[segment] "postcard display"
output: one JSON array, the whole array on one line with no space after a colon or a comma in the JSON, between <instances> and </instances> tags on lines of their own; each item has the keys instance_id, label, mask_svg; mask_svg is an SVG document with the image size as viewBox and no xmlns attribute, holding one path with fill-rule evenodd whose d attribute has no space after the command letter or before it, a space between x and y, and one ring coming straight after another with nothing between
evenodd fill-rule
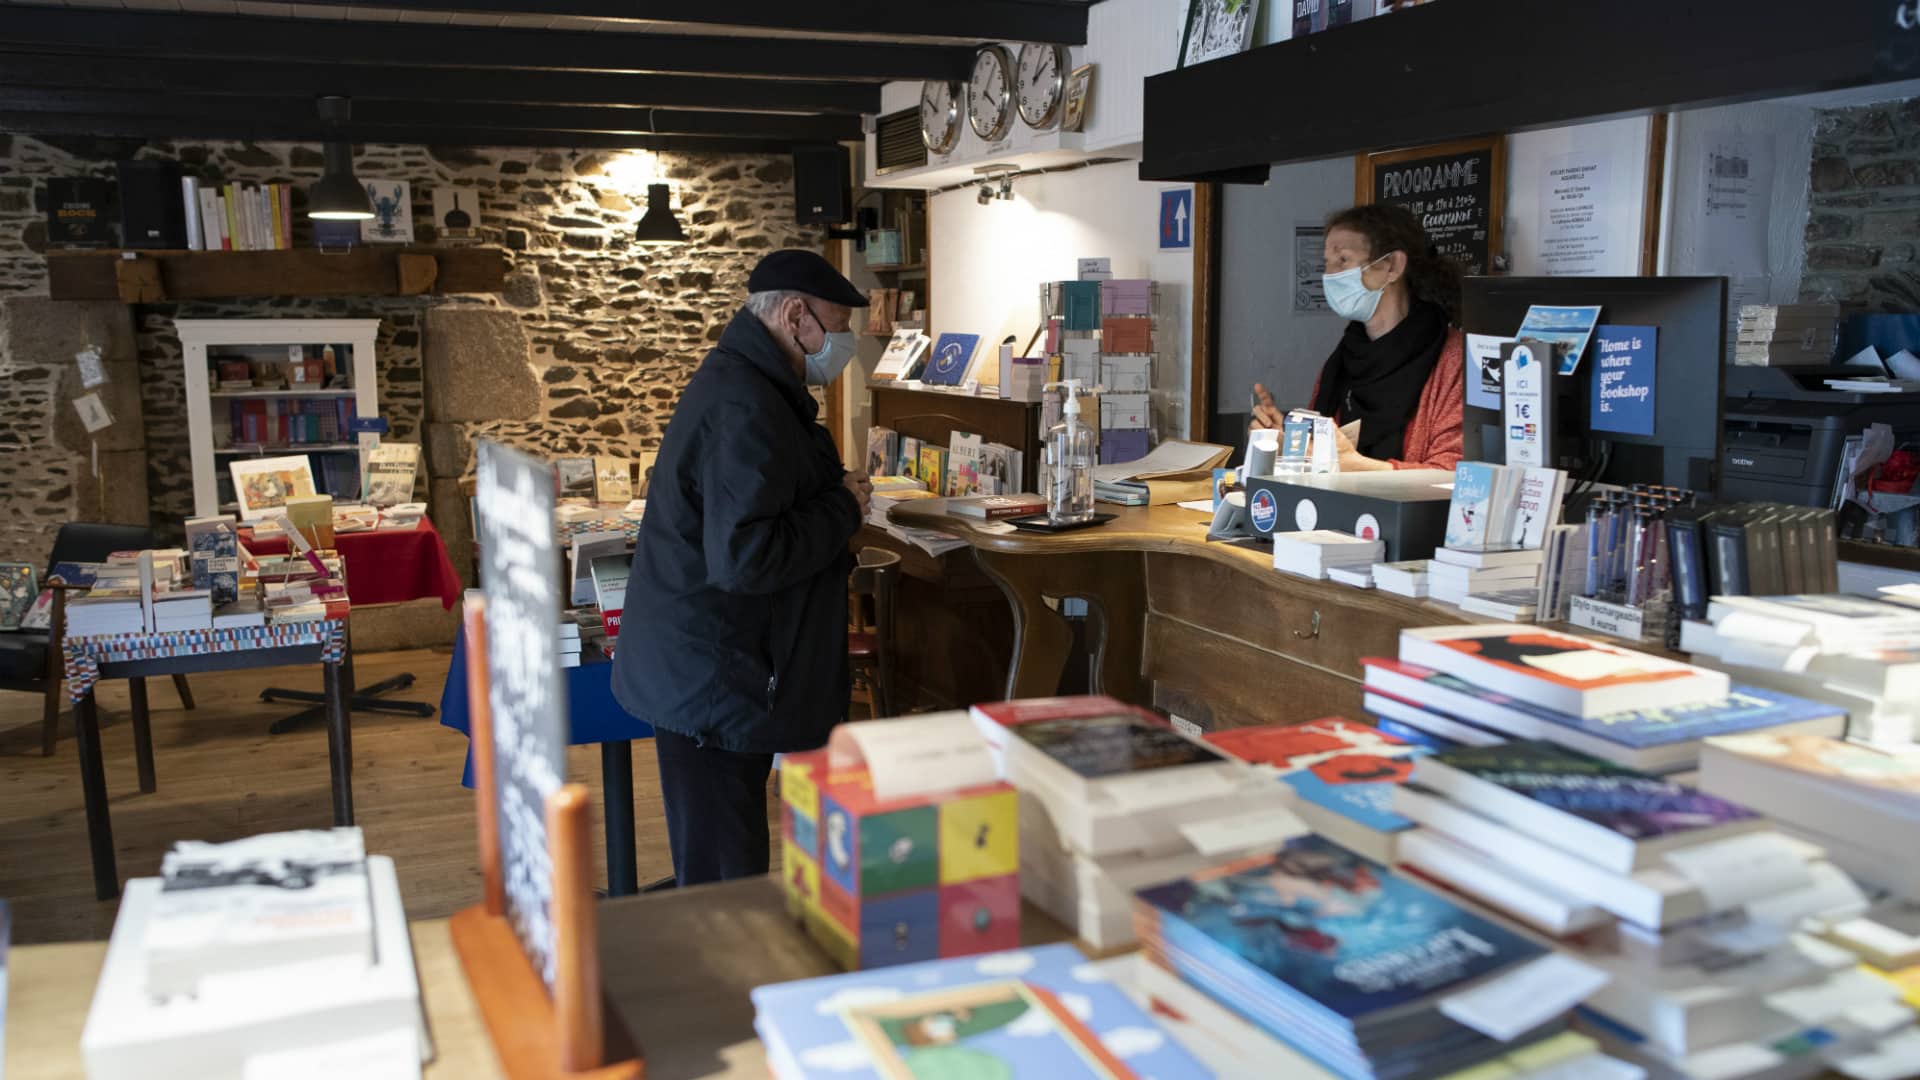
<instances>
[{"instance_id":1,"label":"postcard display","mask_svg":"<svg viewBox=\"0 0 1920 1080\"><path fill-rule=\"evenodd\" d=\"M475 506L482 556L482 597L469 599L465 612L478 828L485 901L452 916L452 938L506 1074L514 1080L636 1080L644 1069L617 1017L604 1016L590 856L588 795L584 785L564 783L567 710L555 628L560 620L559 554L550 528L555 502L553 471L548 463L485 441L479 447Z\"/></svg>"},{"instance_id":2,"label":"postcard display","mask_svg":"<svg viewBox=\"0 0 1920 1080\"><path fill-rule=\"evenodd\" d=\"M1046 352L1061 357L1060 379L1078 380L1083 388L1099 387L1098 457L1101 464L1128 462L1145 456L1153 444L1153 373L1158 333L1159 284L1143 278L1046 282L1040 288L1040 307L1046 322Z\"/></svg>"}]
</instances>

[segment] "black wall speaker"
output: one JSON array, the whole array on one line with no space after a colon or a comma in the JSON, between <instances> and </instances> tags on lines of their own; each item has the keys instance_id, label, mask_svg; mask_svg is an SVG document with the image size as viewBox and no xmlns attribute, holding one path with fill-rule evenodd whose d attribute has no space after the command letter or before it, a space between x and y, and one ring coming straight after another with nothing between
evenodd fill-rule
<instances>
[{"instance_id":1,"label":"black wall speaker","mask_svg":"<svg viewBox=\"0 0 1920 1080\"><path fill-rule=\"evenodd\" d=\"M838 145L798 147L793 152L794 190L797 222L804 225L838 225L848 221L851 198L851 157L848 148Z\"/></svg>"},{"instance_id":2,"label":"black wall speaker","mask_svg":"<svg viewBox=\"0 0 1920 1080\"><path fill-rule=\"evenodd\" d=\"M186 224L179 164L171 161L138 160L117 162L123 246L129 248L164 249L183 249L187 247Z\"/></svg>"}]
</instances>

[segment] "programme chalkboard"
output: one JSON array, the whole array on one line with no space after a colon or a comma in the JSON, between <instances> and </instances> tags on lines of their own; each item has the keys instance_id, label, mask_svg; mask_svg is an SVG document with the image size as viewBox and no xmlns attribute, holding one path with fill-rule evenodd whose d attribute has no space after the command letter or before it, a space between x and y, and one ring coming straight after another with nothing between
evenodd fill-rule
<instances>
[{"instance_id":1,"label":"programme chalkboard","mask_svg":"<svg viewBox=\"0 0 1920 1080\"><path fill-rule=\"evenodd\" d=\"M495 757L495 792L502 875L509 920L534 967L551 991L557 974L555 932L552 914L553 870L546 824L546 800L564 784L568 706L558 654L559 560L552 525L555 502L553 470L546 462L483 440L478 449L476 504L482 590L486 599L488 698Z\"/></svg>"},{"instance_id":2,"label":"programme chalkboard","mask_svg":"<svg viewBox=\"0 0 1920 1080\"><path fill-rule=\"evenodd\" d=\"M1504 136L1495 136L1360 156L1356 163L1356 202L1399 205L1411 211L1422 223L1441 255L1460 264L1464 274L1483 275L1496 267L1495 257L1503 253L1500 242L1505 190Z\"/></svg>"}]
</instances>

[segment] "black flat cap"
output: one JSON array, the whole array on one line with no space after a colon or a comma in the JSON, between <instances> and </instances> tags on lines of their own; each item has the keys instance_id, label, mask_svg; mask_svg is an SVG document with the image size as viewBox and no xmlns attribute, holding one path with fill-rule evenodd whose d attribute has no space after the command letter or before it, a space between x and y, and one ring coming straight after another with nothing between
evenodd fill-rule
<instances>
[{"instance_id":1,"label":"black flat cap","mask_svg":"<svg viewBox=\"0 0 1920 1080\"><path fill-rule=\"evenodd\" d=\"M805 294L828 302L853 308L865 308L870 305L866 297L820 255L810 250L790 249L774 252L762 258L751 273L748 282L748 292L789 291Z\"/></svg>"}]
</instances>

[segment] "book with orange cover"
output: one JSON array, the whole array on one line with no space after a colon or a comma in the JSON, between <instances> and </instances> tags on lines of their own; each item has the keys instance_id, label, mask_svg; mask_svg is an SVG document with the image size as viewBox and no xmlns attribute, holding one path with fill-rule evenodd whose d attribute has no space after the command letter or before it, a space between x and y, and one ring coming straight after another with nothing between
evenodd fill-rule
<instances>
[{"instance_id":1,"label":"book with orange cover","mask_svg":"<svg viewBox=\"0 0 1920 1080\"><path fill-rule=\"evenodd\" d=\"M1630 709L1652 709L1698 704L1723 698L1731 691L1727 675L1591 638L1512 624L1484 624L1404 629L1400 639L1400 660L1455 676L1472 684L1559 712L1589 718Z\"/></svg>"}]
</instances>

